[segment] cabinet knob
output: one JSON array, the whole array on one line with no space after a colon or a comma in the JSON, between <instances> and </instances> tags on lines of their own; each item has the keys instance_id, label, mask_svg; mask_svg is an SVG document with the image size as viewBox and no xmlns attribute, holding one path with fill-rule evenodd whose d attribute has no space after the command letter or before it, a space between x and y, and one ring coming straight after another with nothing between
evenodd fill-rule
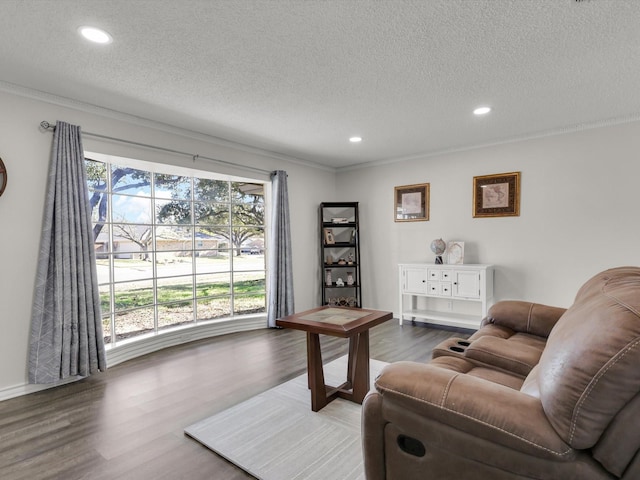
<instances>
[{"instance_id":1,"label":"cabinet knob","mask_svg":"<svg viewBox=\"0 0 640 480\"><path fill-rule=\"evenodd\" d=\"M426 283L426 280L422 280L422 283Z\"/></svg>"}]
</instances>

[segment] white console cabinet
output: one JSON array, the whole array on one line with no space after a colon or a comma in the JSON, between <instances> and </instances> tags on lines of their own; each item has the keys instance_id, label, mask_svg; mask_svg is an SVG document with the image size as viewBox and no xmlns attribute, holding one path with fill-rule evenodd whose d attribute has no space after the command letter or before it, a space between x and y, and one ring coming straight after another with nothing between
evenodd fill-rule
<instances>
[{"instance_id":1,"label":"white console cabinet","mask_svg":"<svg viewBox=\"0 0 640 480\"><path fill-rule=\"evenodd\" d=\"M399 264L399 321L401 326L405 318L432 323L464 328L477 329L493 302L493 288L494 270L492 265L467 264L457 265L423 264Z\"/></svg>"}]
</instances>

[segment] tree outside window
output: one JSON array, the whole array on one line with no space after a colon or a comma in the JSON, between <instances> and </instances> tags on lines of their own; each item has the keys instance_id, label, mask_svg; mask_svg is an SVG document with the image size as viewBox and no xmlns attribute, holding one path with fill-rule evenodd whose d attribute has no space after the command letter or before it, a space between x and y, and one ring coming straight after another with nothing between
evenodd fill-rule
<instances>
[{"instance_id":1,"label":"tree outside window","mask_svg":"<svg viewBox=\"0 0 640 480\"><path fill-rule=\"evenodd\" d=\"M96 247L105 340L112 343L128 338L149 334L157 334L166 329L214 319L265 312L264 218L265 210L264 185L258 182L231 181L200 176L155 173L131 166L110 164L86 158L90 205L92 210L94 240Z\"/></svg>"}]
</instances>

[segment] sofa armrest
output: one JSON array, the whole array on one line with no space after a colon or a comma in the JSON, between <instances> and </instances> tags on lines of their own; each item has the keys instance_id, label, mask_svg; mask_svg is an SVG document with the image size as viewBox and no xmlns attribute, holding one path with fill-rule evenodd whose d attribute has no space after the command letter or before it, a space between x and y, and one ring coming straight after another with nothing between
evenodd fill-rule
<instances>
[{"instance_id":1,"label":"sofa armrest","mask_svg":"<svg viewBox=\"0 0 640 480\"><path fill-rule=\"evenodd\" d=\"M363 458L364 462L365 476L366 480L385 480L385 458L383 452L385 451L384 442L384 426L385 422L382 413L382 397L372 390L364 397L362 408L361 422ZM376 452L369 456L367 452Z\"/></svg>"},{"instance_id":2,"label":"sofa armrest","mask_svg":"<svg viewBox=\"0 0 640 480\"><path fill-rule=\"evenodd\" d=\"M541 458L560 460L568 460L573 457L575 451L560 438L546 418L540 400L516 390L475 377L432 365L409 362L396 362L385 367L375 382L375 387L383 399L383 412L411 412L514 450ZM402 419L384 418L390 422L401 423Z\"/></svg>"},{"instance_id":3,"label":"sofa armrest","mask_svg":"<svg viewBox=\"0 0 640 480\"><path fill-rule=\"evenodd\" d=\"M501 326L510 328L515 331L532 334L542 337L547 338L551 330L566 310L565 308L555 307L535 303L520 301L508 300L498 302L489 309L487 316L482 322L482 326L489 324L495 324Z\"/></svg>"}]
</instances>

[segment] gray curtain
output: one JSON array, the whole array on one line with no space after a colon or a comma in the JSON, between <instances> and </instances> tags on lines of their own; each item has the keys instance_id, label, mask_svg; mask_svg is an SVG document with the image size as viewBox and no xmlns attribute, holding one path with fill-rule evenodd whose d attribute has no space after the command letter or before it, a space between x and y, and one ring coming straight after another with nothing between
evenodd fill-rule
<instances>
[{"instance_id":1,"label":"gray curtain","mask_svg":"<svg viewBox=\"0 0 640 480\"><path fill-rule=\"evenodd\" d=\"M272 213L268 240L269 250L267 314L269 327L274 327L277 319L294 313L294 299L292 265L291 241L287 179L287 173L283 171L276 171L271 174L272 184Z\"/></svg>"},{"instance_id":2,"label":"gray curtain","mask_svg":"<svg viewBox=\"0 0 640 480\"><path fill-rule=\"evenodd\" d=\"M45 208L32 313L29 358L29 383L49 384L71 376L86 376L106 369L106 365L91 220L80 128L63 122L57 122L55 127L45 203Z\"/></svg>"}]
</instances>

